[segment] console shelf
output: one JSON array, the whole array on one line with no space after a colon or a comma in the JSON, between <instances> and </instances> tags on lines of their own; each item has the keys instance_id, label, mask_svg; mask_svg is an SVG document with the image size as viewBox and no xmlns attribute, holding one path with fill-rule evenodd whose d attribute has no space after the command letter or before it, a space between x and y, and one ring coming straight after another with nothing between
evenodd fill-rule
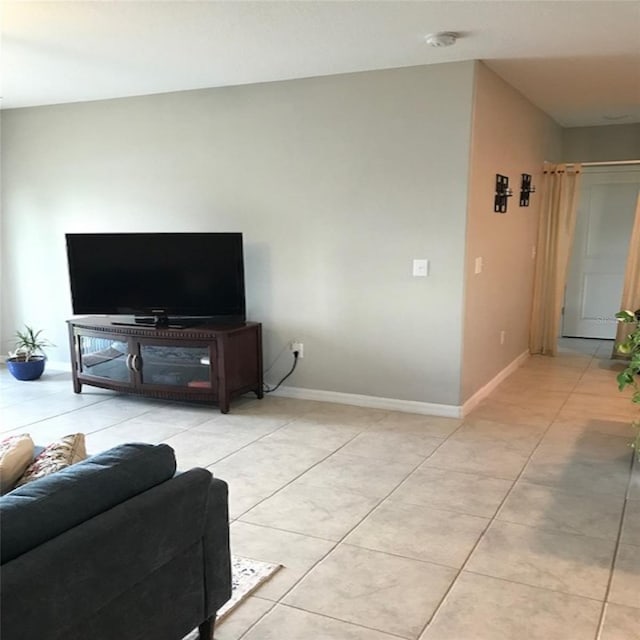
<instances>
[{"instance_id":1,"label":"console shelf","mask_svg":"<svg viewBox=\"0 0 640 640\"><path fill-rule=\"evenodd\" d=\"M120 318L104 316L68 320L74 391L80 394L83 384L152 397L168 399L217 403L222 413L229 413L230 399L253 390L259 399L263 397L261 324L253 322L224 326L202 325L181 329L115 324Z\"/></svg>"}]
</instances>

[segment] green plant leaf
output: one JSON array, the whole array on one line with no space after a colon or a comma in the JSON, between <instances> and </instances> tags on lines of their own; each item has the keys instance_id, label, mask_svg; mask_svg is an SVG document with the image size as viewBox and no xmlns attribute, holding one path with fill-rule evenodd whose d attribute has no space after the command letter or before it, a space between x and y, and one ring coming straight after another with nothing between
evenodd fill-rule
<instances>
[{"instance_id":1,"label":"green plant leaf","mask_svg":"<svg viewBox=\"0 0 640 640\"><path fill-rule=\"evenodd\" d=\"M625 369L616 376L616 379L618 383L618 387L621 392L627 385L634 383L633 382L633 376L629 373L627 369Z\"/></svg>"},{"instance_id":2,"label":"green plant leaf","mask_svg":"<svg viewBox=\"0 0 640 640\"><path fill-rule=\"evenodd\" d=\"M632 345L631 344L628 340L624 340L626 341L620 344L619 344L617 348L617 352L621 354L626 354L624 355L631 353L632 349Z\"/></svg>"},{"instance_id":3,"label":"green plant leaf","mask_svg":"<svg viewBox=\"0 0 640 640\"><path fill-rule=\"evenodd\" d=\"M626 368L615 377L620 391L624 390L626 387L631 386L633 390L631 401L635 404L640 404L640 308L634 312L629 310L624 310L615 314L619 322L626 323L635 323L635 327L626 337L622 343L617 346L616 351L621 354L630 356ZM640 461L640 420L635 422L631 425L636 428L637 432L631 445L634 449Z\"/></svg>"},{"instance_id":4,"label":"green plant leaf","mask_svg":"<svg viewBox=\"0 0 640 640\"><path fill-rule=\"evenodd\" d=\"M16 341L14 347L14 354L22 359L28 361L37 353L44 353L44 347L55 346L46 339L41 337L43 330L36 330L28 325L25 325L24 330L17 330L15 334Z\"/></svg>"},{"instance_id":5,"label":"green plant leaf","mask_svg":"<svg viewBox=\"0 0 640 640\"><path fill-rule=\"evenodd\" d=\"M617 320L625 323L630 322L636 322L636 317L635 313L629 310L623 310L615 314Z\"/></svg>"}]
</instances>

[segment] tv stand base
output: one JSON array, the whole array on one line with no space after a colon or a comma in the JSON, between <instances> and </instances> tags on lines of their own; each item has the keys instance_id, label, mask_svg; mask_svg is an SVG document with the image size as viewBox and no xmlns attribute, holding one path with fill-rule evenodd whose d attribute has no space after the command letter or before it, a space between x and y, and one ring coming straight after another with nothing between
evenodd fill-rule
<instances>
[{"instance_id":1,"label":"tv stand base","mask_svg":"<svg viewBox=\"0 0 640 640\"><path fill-rule=\"evenodd\" d=\"M199 324L193 327L181 326L178 330L171 325L162 327L147 323L113 321L111 317L88 317L68 320L71 351L74 392L79 393L84 385L95 386L121 392L166 399L217 403L222 413L228 413L231 398L253 391L259 399L263 397L261 324L253 322L225 325Z\"/></svg>"}]
</instances>

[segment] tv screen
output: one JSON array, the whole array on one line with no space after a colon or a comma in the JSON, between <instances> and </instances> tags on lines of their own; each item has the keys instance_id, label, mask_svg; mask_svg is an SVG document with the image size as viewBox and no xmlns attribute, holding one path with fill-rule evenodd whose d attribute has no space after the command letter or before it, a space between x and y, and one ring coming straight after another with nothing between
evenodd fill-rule
<instances>
[{"instance_id":1,"label":"tv screen","mask_svg":"<svg viewBox=\"0 0 640 640\"><path fill-rule=\"evenodd\" d=\"M91 314L187 317L201 317L237 321L245 321L245 301L242 233L100 233L96 234L66 234L67 253L74 314Z\"/></svg>"}]
</instances>

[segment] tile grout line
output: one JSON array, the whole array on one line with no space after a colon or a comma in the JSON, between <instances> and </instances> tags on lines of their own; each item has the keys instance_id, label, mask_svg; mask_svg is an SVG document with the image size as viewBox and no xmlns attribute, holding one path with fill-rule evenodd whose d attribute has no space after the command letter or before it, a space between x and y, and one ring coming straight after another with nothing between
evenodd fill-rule
<instances>
[{"instance_id":1,"label":"tile grout line","mask_svg":"<svg viewBox=\"0 0 640 640\"><path fill-rule=\"evenodd\" d=\"M273 492L245 511L232 521L238 522L252 526L260 526L297 535L307 535L297 532L293 532L264 525L257 525L253 523L242 521L241 518L254 508L258 506L294 482L310 470L336 453L360 435L370 429L373 424L357 432L347 441L334 450L328 453L325 457L313 464L284 485ZM284 593L280 597L270 608L261 615L251 624L246 629L237 639L240 640L264 618L269 613L279 604L285 606L282 600L301 580L308 575L311 570L336 548L339 543L314 536L307 536L313 538L331 543L333 545ZM239 451L254 443L275 433L289 424L301 418L304 414L300 415L287 422L268 434L266 434L237 450ZM237 452L234 452L220 459L223 460ZM383 416L374 424L383 419Z\"/></svg>"},{"instance_id":2,"label":"tile grout line","mask_svg":"<svg viewBox=\"0 0 640 640\"><path fill-rule=\"evenodd\" d=\"M41 418L39 418L31 422L27 422L26 424L17 426L2 432L3 434L33 426L64 415L71 414L86 407L92 407L96 405L112 399L111 396L102 400L96 400L95 402L87 403L80 407L74 407L73 409L63 410L58 413ZM48 395L54 395L53 393Z\"/></svg>"},{"instance_id":3,"label":"tile grout line","mask_svg":"<svg viewBox=\"0 0 640 640\"><path fill-rule=\"evenodd\" d=\"M258 525L240 520L246 513L294 482L308 471L310 470L347 445L353 440L363 433L367 431L378 422L384 418L381 415L380 420L362 429L346 442L336 449L330 452L323 458L310 466L281 487L280 487L271 494L267 496L237 517L232 520L253 526L265 526L263 525ZM273 603L271 607L267 610L257 619L239 636L238 640L243 637L278 604L282 604L285 606L281 601L289 592L294 587L321 561L330 553L334 550L338 543L315 536L307 536L309 537L331 543L333 546L320 558L318 560L293 586L284 593L278 601L268 601ZM229 453L213 463L207 466L207 468L213 466L252 445L276 433L296 420L303 419L304 413L293 417L277 427L272 431L266 433L251 441L234 451ZM307 535L273 527L264 527L298 535ZM360 425L352 425L356 427Z\"/></svg>"},{"instance_id":4,"label":"tile grout line","mask_svg":"<svg viewBox=\"0 0 640 640\"><path fill-rule=\"evenodd\" d=\"M489 518L486 526L457 573L452 582L440 601L429 619L418 635L418 639L422 635L437 613L442 606L447 596L459 578L473 553L489 528L495 520L503 505L511 494L516 484L527 467L530 460L551 427L566 404L569 398L578 385L580 380L586 371L588 367L586 367L569 392L567 392L566 397L545 429L541 433L535 446L530 453L520 472L513 481L511 486L498 506L493 516ZM391 491L381 498L377 504L368 512L350 529L345 533L341 539L310 567L306 573L283 594L275 604L279 604L283 606L291 606L283 602L283 599L309 575L315 568L322 561L340 545L345 543L346 537L364 521L372 513L379 508L381 504L391 496L400 485L404 482L425 462L435 454L437 450L441 447L461 429L466 424L466 416L461 422L429 455L425 457L423 461L415 466ZM239 640L244 637L274 608L272 607L251 624L239 637ZM351 439L333 452L336 453L361 434L357 434ZM326 459L326 458L311 466L307 471ZM295 479L274 493L273 495L293 482ZM396 554L388 554L398 557L407 558ZM360 433L370 430L371 426L364 430ZM310 612L315 615L324 615L314 612ZM358 624L354 625L364 628L368 628ZM376 630L383 633L387 633L386 631ZM259 504L269 498L264 499L257 504ZM250 509L241 514L245 515ZM348 624L356 624L349 621ZM446 567L448 565L437 565ZM238 519L239 521L242 516L239 516ZM328 618L331 616L323 616ZM296 532L288 532L291 533L298 533ZM376 551L380 553L385 553L383 552ZM454 567L447 567L454 569ZM305 609L299 609L305 611Z\"/></svg>"},{"instance_id":5,"label":"tile grout line","mask_svg":"<svg viewBox=\"0 0 640 640\"><path fill-rule=\"evenodd\" d=\"M418 465L411 471L384 497L353 527L330 549L293 585L288 589L274 605L247 628L240 638L242 638L254 627L271 611L278 605L292 608L330 619L334 619L361 628L375 630L385 634L389 632L362 626L356 623L343 620L315 612L308 612L304 609L283 602L282 600L323 560L340 545L345 544L345 538L356 528L374 511L379 508L382 503L393 494L398 487L409 477L447 441L464 426L466 420L463 419L460 425L455 429L427 456L423 462ZM490 518L486 528L482 532L477 542L467 557L467 559L459 570L456 576L426 625L421 631L419 635L422 635L441 607L449 592L453 588L467 563L488 529L496 519L501 510L503 505L511 494L515 486L526 469L531 459L539 447L544 438L573 393L574 393L583 377L589 368L587 366L582 373L566 396L564 401L557 410L554 416L541 434L537 443L529 455L522 469L513 482L508 492L498 506L493 516ZM542 587L537 587L524 583L520 583L502 578L495 578L502 581L515 584L520 584L545 591L550 591L560 593L566 593L559 591L553 590ZM334 451L334 454L351 442L353 438ZM599 602L601 601L583 596L576 596ZM400 557L407 558L398 554L388 554ZM371 427L360 432L364 433ZM315 466L317 465L312 465L309 470ZM591 356L592 361L595 356ZM297 535L307 535L301 533ZM438 565L442 567L448 565ZM358 433L354 438L360 435ZM293 534L298 532L289 532ZM572 596L577 594L568 594ZM423 562L429 563L428 560Z\"/></svg>"},{"instance_id":6,"label":"tile grout line","mask_svg":"<svg viewBox=\"0 0 640 640\"><path fill-rule=\"evenodd\" d=\"M285 606L291 606L283 602L283 599L303 580L308 576L311 571L341 544L346 544L345 539L373 512L380 507L380 505L392 495L402 483L406 481L412 474L416 472L419 467L436 453L437 450L441 447L461 429L466 424L466 419L463 418L458 426L446 436L438 446L425 457L423 461L418 464L397 484L383 497L379 501L374 507L370 510L350 529L345 533L339 541L335 542L333 547L330 549L309 568L302 577L283 594L276 603ZM411 558L397 554L392 554L375 550L370 550L379 553L386 553L395 557L400 557L406 559L410 559L417 560L423 562L427 564L434 564L455 570L455 567L450 567L450 566L428 561ZM268 611L267 611L249 626L241 636L239 636L239 640L240 640L267 615ZM440 606L440 603L425 626L420 632L418 638L424 631ZM480 537L482 537L484 533L493 521L495 517L495 513L493 518L489 518L483 517L488 520L487 527L483 531ZM550 427L553 422L553 419L541 435L540 434L539 442L540 442ZM334 452L335 453L341 449L361 434L357 434L354 438L345 443ZM462 570L461 568L458 573L452 582L447 592L449 591L457 579L458 575ZM510 493L517 479L513 483L511 489L507 493L503 501L504 502ZM305 534L301 534L298 532L291 532L287 530L281 529L277 529L290 533L295 533L298 535L307 535ZM567 401L564 402L558 410L558 413ZM384 633L388 632L376 629L374 630ZM318 614L315 612L309 612L316 615L324 615L322 614ZM356 545L350 545L352 546L356 546L356 548L363 548ZM461 513L456 511L448 511L454 513ZM475 549L476 544L471 552L472 554ZM365 431L367 431L372 427L368 427ZM238 519L239 522L242 516L241 515ZM243 513L246 514L250 509ZM347 624L356 624L350 622ZM363 626L357 624L354 626ZM309 470L315 466L314 464ZM499 507L496 512L497 513L499 511ZM502 502L498 505L501 506ZM482 517L481 515L476 517ZM307 611L303 609L299 610ZM328 615L323 617L329 617ZM486 476L489 477L494 477L492 476ZM367 627L361 627L364 628L369 628ZM271 608L269 611L273 610ZM526 468L526 462L525 465ZM445 595L446 598L446 592Z\"/></svg>"},{"instance_id":7,"label":"tile grout line","mask_svg":"<svg viewBox=\"0 0 640 640\"><path fill-rule=\"evenodd\" d=\"M576 382L572 390L568 392L564 401L557 410L554 416L540 436L537 443L530 453L522 468L514 480L510 488L500 502L494 514L489 521L470 551L448 588L443 595L436 607L419 634L418 639L422 638L425 632L438 613L442 608L447 598L458 581L474 553L495 521L503 506L511 494L527 468L533 456L539 447L543 439L557 419L559 415L577 386L580 378Z\"/></svg>"},{"instance_id":8,"label":"tile grout line","mask_svg":"<svg viewBox=\"0 0 640 640\"><path fill-rule=\"evenodd\" d=\"M287 603L278 602L274 604L286 607L312 615L322 617L355 627L359 629L363 629L386 635L392 638L397 638L403 640L412 640L411 636L406 636L396 633L388 631L383 631L374 627L370 627L328 615L315 612L311 612L298 606ZM245 636L243 635L238 640Z\"/></svg>"},{"instance_id":9,"label":"tile grout line","mask_svg":"<svg viewBox=\"0 0 640 640\"><path fill-rule=\"evenodd\" d=\"M585 600L602 605L602 602L599 598L595 597L568 591L564 591L560 589L540 586L531 584L517 580L508 578L495 576L475 570L466 570L467 573L488 578L515 585L518 585L548 593L552 593L567 596L578 599Z\"/></svg>"},{"instance_id":10,"label":"tile grout line","mask_svg":"<svg viewBox=\"0 0 640 640\"><path fill-rule=\"evenodd\" d=\"M629 495L633 476L634 462L637 452L634 450L630 461L629 476L618 529L615 546L609 571L609 575L603 599L595 635L595 640L599 640L604 628L605 614L607 610L608 599L613 579L615 567L617 561L620 544ZM593 362L596 358L598 349L592 356L590 364L580 377L574 389L571 393L574 393L578 385L583 378Z\"/></svg>"},{"instance_id":11,"label":"tile grout line","mask_svg":"<svg viewBox=\"0 0 640 640\"><path fill-rule=\"evenodd\" d=\"M634 467L636 463L636 457L639 453L634 450L630 462L629 476L617 537L609 572L609 575L600 613L598 624L596 631L595 640L600 640L604 627L605 616L609 602L609 596L614 576L615 568L618 558L624 524L629 498L633 476Z\"/></svg>"},{"instance_id":12,"label":"tile grout line","mask_svg":"<svg viewBox=\"0 0 640 640\"><path fill-rule=\"evenodd\" d=\"M364 433L367 433L372 427L383 419L384 416L379 420L368 426L363 428L351 438L332 451L328 452L327 455L311 465L293 478L264 498L260 500L251 507L233 519L238 521L250 511L261 504L299 479L308 472L323 462L336 453L340 452L345 447L358 437ZM291 423L296 421L299 418L295 418L282 425L273 431L260 437L253 441L243 446L237 450L228 454L214 463L207 465L207 469L237 453L250 445L255 443L276 433L283 428ZM354 457L360 457L364 460L376 460L380 463L380 459L354 455ZM416 468L422 464L423 460L413 469L409 473L401 482L409 475L414 472ZM438 445L437 449L443 444L446 439L443 439L442 443ZM298 535L307 535L296 532L289 532L292 533L298 533ZM382 500L386 499L389 496L384 496ZM451 435L460 427L457 427ZM369 516L370 510L365 517ZM283 531L289 531L284 529L279 529ZM296 446L301 443L295 443ZM397 488L397 484L393 489ZM349 425L352 426L359 426L357 425ZM432 451L429 456L433 453Z\"/></svg>"},{"instance_id":13,"label":"tile grout line","mask_svg":"<svg viewBox=\"0 0 640 640\"><path fill-rule=\"evenodd\" d=\"M251 507L240 514L235 520L239 521L244 515L293 483L309 471L317 466L339 451L359 436L362 432L356 434L346 442L339 446L336 450L328 452L327 455L317 461L280 487L276 489L270 494L256 503ZM289 423L286 423L271 433L266 434L246 445L222 458L218 461L207 467L208 468L244 449L251 444L254 444L278 431Z\"/></svg>"},{"instance_id":14,"label":"tile grout line","mask_svg":"<svg viewBox=\"0 0 640 640\"><path fill-rule=\"evenodd\" d=\"M276 601L269 600L270 606L261 616L244 631L240 637L244 637L259 622L277 606L280 605L329 619L336 620L357 628L373 630L399 638L405 637L394 633L364 626L359 624L313 611L309 612L297 606L285 603L281 601L306 578L315 568L320 563L340 545L352 546L345 539L367 518L375 511L409 478L416 472L419 467L464 426L467 421L463 419L459 425L439 443L435 449L410 471L383 497L379 499L378 503L374 506L337 542L298 532L289 532L296 535L302 535L328 542L332 545L322 557L317 561ZM431 623L438 612L442 607L449 593L453 589L467 564L488 530L493 523L497 521L506 501L512 494L516 486L521 480L522 476L528 467L532 458L541 445L545 437L557 420L560 413L574 394L578 393L580 385L588 374L589 365L580 374L571 388L565 391L566 397L547 426L541 434L529 455L523 467L516 477L492 516L483 516L489 521L460 569L427 623L420 632L421 636ZM370 431L384 417L377 421L373 422L367 427L363 427L354 436L321 459L314 463L281 487L238 516L237 521L243 522L241 518L254 508L293 483L309 471L326 460L334 454L339 452L359 436ZM623 504L615 547L612 560L606 592L602 606L596 636L600 637L607 605L607 600L613 578L613 572L617 558L618 551L621 539L628 498L626 498ZM208 466L213 466L255 443L259 442L278 432L291 423L304 418L304 412L277 426L273 431L264 434L240 447L235 451L231 452ZM91 403L85 404L52 416L39 419L25 426L35 425L63 415L70 414L89 407L96 407L114 398L107 397ZM529 587L545 591L555 591L560 593L564 592L532 585L494 576L488 576L501 581L516 584L523 584ZM129 417L116 423L99 428L96 432L108 429L119 424L126 422L133 418ZM245 523L254 526L262 526L281 531L288 532L288 530L251 523ZM633 477L631 473L627 485L627 495L628 497ZM597 351L589 357L591 363L598 359ZM601 602L599 599L571 594L572 595ZM184 432L193 429L197 429L198 425L191 427L185 427ZM370 460L381 460L365 456L357 456ZM397 554L389 554L403 558L408 557ZM473 571L467 571L479 575L486 575ZM630 467L633 471L633 455ZM440 564L425 560L421 562ZM134 417L144 416L144 412ZM298 446L305 443L293 443ZM166 439L177 436L181 434L176 434ZM451 510L455 513L460 513L459 511ZM419 561L421 559L411 558ZM14 427L18 429L22 427Z\"/></svg>"},{"instance_id":15,"label":"tile grout line","mask_svg":"<svg viewBox=\"0 0 640 640\"><path fill-rule=\"evenodd\" d=\"M251 445L256 443L265 438L277 432L292 422L293 422L298 418L294 418L280 425L273 430L260 436L255 439L248 442L241 446L237 449L228 453L217 460L204 467L213 473L213 469L209 468L226 460L237 453L244 450Z\"/></svg>"},{"instance_id":16,"label":"tile grout line","mask_svg":"<svg viewBox=\"0 0 640 640\"><path fill-rule=\"evenodd\" d=\"M237 639L240 640L246 636L259 622L279 604L286 606L281 600L302 580L330 553L337 547L338 543L333 541L328 541L334 544L288 589L282 594L270 609L261 615L251 624L244 631ZM239 516L235 521L243 522L240 518L256 507L263 503L266 500L273 496L310 470L325 460L348 444L361 433L358 433L334 451L329 453L327 456L310 466L306 470L278 489L248 509ZM289 533L297 533L284 530L280 530ZM248 522L247 523L252 526L258 526ZM304 535L298 533L296 535Z\"/></svg>"},{"instance_id":17,"label":"tile grout line","mask_svg":"<svg viewBox=\"0 0 640 640\"><path fill-rule=\"evenodd\" d=\"M321 557L284 593L280 597L276 603L285 606L291 606L283 602L283 599L309 575L315 568L321 562L341 544L342 544L347 536L356 528L375 510L411 475L430 457L451 437L464 425L464 419L460 424L427 456L419 463L382 498L380 498L379 502L371 509L350 529L345 533L339 541L335 542L333 546ZM270 612L266 612L256 620L239 636L238 640L243 638ZM334 453L336 453L361 434L356 434L353 438L339 447ZM372 629L350 622L346 623L363 628L377 631L381 633L388 633L377 629ZM314 612L308 612L301 608L300 610L317 615L324 615ZM362 431L368 431L371 426ZM323 617L331 618L328 615ZM346 622L341 619L340 622ZM314 465L307 470L310 470Z\"/></svg>"}]
</instances>

